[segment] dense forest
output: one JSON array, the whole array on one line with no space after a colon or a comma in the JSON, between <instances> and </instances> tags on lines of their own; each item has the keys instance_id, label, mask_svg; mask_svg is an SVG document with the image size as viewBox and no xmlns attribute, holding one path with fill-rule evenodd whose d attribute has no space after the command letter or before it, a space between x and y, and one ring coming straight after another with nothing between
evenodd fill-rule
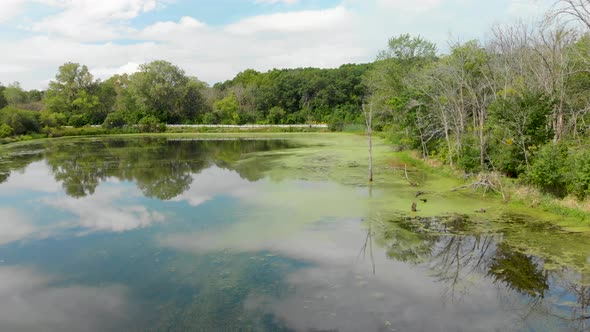
<instances>
[{"instance_id":1,"label":"dense forest","mask_svg":"<svg viewBox=\"0 0 590 332\"><path fill-rule=\"evenodd\" d=\"M50 135L54 127L100 125L108 129L132 127L147 131L165 130L162 124L244 124L248 123L285 124L325 122L334 130L345 130L347 124L365 124L366 108L371 109L373 127L402 148L419 150L424 157L435 157L468 173L497 172L533 184L543 191L560 197L573 196L582 199L590 195L590 152L588 136L590 125L590 6L586 1L560 0L540 22L499 25L492 28L486 41L449 42L448 52L441 53L436 45L420 37L401 35L390 39L385 50L381 51L373 63L344 65L336 69L276 69L263 73L251 69L243 71L231 80L210 86L187 74L180 68L165 61L156 61L142 65L137 73L117 75L103 81L95 79L86 66L75 63L63 64L46 91L24 91L18 83L0 86L0 137L39 133Z\"/></svg>"}]
</instances>

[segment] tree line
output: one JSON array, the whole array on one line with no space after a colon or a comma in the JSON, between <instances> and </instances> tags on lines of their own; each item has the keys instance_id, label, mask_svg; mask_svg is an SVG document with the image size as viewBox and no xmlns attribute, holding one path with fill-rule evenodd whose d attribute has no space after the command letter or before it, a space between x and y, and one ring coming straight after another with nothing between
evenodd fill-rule
<instances>
[{"instance_id":1,"label":"tree line","mask_svg":"<svg viewBox=\"0 0 590 332\"><path fill-rule=\"evenodd\" d=\"M86 66L74 63L63 64L46 91L24 91L17 82L0 89L0 137L45 132L60 126L101 125L110 129L136 125L144 131L163 131L162 124L242 124L251 123L280 124L328 122L334 130L342 129L344 124L371 124L369 130L380 131L402 148L417 149L426 157L435 157L470 173L496 172L534 184L544 191L560 196L572 195L583 198L590 194L590 151L587 147L590 115L590 3L585 0L559 0L540 22L493 26L487 39L449 43L448 51L442 54L434 44L420 37L402 35L391 38L385 50L381 51L373 63L344 65L335 69L300 68L296 69L276 69L263 73L251 69L243 71L231 80L211 86L187 75L182 69L166 61L156 61L142 65L136 73L117 75L103 81L95 79ZM366 114L371 114L371 121L366 121Z\"/></svg>"},{"instance_id":2,"label":"tree line","mask_svg":"<svg viewBox=\"0 0 590 332\"><path fill-rule=\"evenodd\" d=\"M588 136L590 129L590 2L564 0L556 3L552 10L538 23L520 23L493 26L486 41L450 42L448 54L438 55L436 45L421 38L404 35L390 39L387 49L380 53L365 81L369 90L366 102L375 109L374 117L391 139L403 147L420 150L424 157L434 156L469 173L496 172L533 184L545 192L561 197L571 195L582 199L590 195L590 153Z\"/></svg>"},{"instance_id":3,"label":"tree line","mask_svg":"<svg viewBox=\"0 0 590 332\"><path fill-rule=\"evenodd\" d=\"M24 91L17 82L1 88L3 93L0 100L2 131L0 136L16 135L39 132L44 128L63 126L81 127L88 125L103 125L108 128L117 128L137 124L158 129L157 124L243 124L250 123L273 124L291 124L317 122L358 121L359 109L366 92L362 77L370 65L344 65L336 69L321 69L311 68L272 70L263 74L251 69L240 73L233 79L210 87L196 78L187 76L182 69L166 61L156 61L139 66L139 71L133 74L115 75L104 81L96 80L86 66L75 63L67 63L59 67L55 80L51 81L46 91Z\"/></svg>"}]
</instances>

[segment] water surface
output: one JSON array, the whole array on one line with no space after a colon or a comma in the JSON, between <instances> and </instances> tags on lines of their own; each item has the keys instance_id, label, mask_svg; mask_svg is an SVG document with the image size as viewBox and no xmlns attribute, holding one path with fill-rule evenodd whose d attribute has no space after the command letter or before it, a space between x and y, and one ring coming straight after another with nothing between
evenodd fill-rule
<instances>
[{"instance_id":1,"label":"water surface","mask_svg":"<svg viewBox=\"0 0 590 332\"><path fill-rule=\"evenodd\" d=\"M482 204L493 204L471 194L451 196L429 194L427 203L420 202L418 214L407 211L416 191L402 182L378 182L369 189L361 180L365 175L363 160L351 161L340 155L336 146L364 150L363 138L349 138L309 147L291 139L184 139L161 137L71 139L39 142L5 149L0 153L0 307L0 331L102 331L107 330L238 331L523 331L584 330L590 322L589 245L587 233L569 233L538 219L534 214L501 209L485 215L473 212ZM347 176L334 176L334 166Z\"/></svg>"}]
</instances>

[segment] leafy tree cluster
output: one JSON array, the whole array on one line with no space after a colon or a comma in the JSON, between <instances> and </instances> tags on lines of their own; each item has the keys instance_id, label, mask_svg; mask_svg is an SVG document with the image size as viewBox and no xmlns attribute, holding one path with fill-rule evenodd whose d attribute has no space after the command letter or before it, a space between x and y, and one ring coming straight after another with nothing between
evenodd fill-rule
<instances>
[{"instance_id":1,"label":"leafy tree cluster","mask_svg":"<svg viewBox=\"0 0 590 332\"><path fill-rule=\"evenodd\" d=\"M362 77L371 65L345 65L335 69L318 69L314 68L274 70L265 73L249 70L240 73L233 79L211 87L195 78L187 76L182 69L166 61L155 61L140 66L139 71L133 74L116 75L104 81L96 80L86 66L75 63L67 63L59 67L55 80L51 81L47 91L23 91L17 82L6 87L0 85L0 108L11 107L6 112L13 113L17 110L36 110L37 127L46 129L63 126L81 127L89 125L101 125L109 129L134 126L143 131L161 131L165 129L164 124L242 124L251 123L274 124L289 124L315 122L359 122L360 107L367 90ZM7 125L2 130L2 135L18 135L24 132L14 128L12 123L2 122Z\"/></svg>"},{"instance_id":2,"label":"leafy tree cluster","mask_svg":"<svg viewBox=\"0 0 590 332\"><path fill-rule=\"evenodd\" d=\"M286 124L315 122L360 122L360 108L367 91L363 77L371 65L344 65L336 69L301 68L297 69L275 69L265 73L260 73L253 70L247 70L239 74L232 80L215 85L214 88L222 98L214 103L214 112L215 120L220 123L251 123Z\"/></svg>"},{"instance_id":3,"label":"leafy tree cluster","mask_svg":"<svg viewBox=\"0 0 590 332\"><path fill-rule=\"evenodd\" d=\"M437 54L435 45L421 38L404 35L391 39L386 50L382 51L366 77L370 100L377 109L375 127L383 129L390 139L403 147L421 150L424 157L433 156L470 173L497 171L514 178L520 178L545 192L560 196L574 195L581 199L589 197L590 159L588 155L588 142L590 111L590 32L555 21L544 20L541 25L521 25L494 27L490 39L483 42L475 40L452 45L448 54Z\"/></svg>"}]
</instances>

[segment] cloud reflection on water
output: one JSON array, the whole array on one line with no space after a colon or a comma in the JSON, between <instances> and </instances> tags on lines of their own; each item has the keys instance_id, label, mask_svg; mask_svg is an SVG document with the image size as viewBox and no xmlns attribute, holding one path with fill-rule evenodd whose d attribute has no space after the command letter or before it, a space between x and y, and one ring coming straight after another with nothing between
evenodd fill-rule
<instances>
[{"instance_id":1,"label":"cloud reflection on water","mask_svg":"<svg viewBox=\"0 0 590 332\"><path fill-rule=\"evenodd\" d=\"M12 195L16 191L30 191L46 193L56 193L62 190L60 183L55 180L49 168L45 162L40 161L38 162L34 162L29 165L23 170L19 172L12 172L6 182L2 183L0 187L0 195Z\"/></svg>"},{"instance_id":2,"label":"cloud reflection on water","mask_svg":"<svg viewBox=\"0 0 590 332\"><path fill-rule=\"evenodd\" d=\"M68 219L65 223L69 223L73 227L79 227L89 232L96 231L103 231L122 232L136 229L146 227L154 223L165 221L165 216L159 212L150 210L146 206L138 204L133 204L123 205L126 199L133 197L138 197L141 195L137 189L121 186L99 186L94 195L78 198L74 198L65 196L42 199L44 203L75 216L72 220Z\"/></svg>"},{"instance_id":3,"label":"cloud reflection on water","mask_svg":"<svg viewBox=\"0 0 590 332\"><path fill-rule=\"evenodd\" d=\"M209 201L220 195L228 195L234 197L244 197L255 192L255 184L242 178L237 172L220 168L215 165L204 170L197 174L192 175L193 180L188 190L170 200L178 202L185 201L189 204L194 207L198 206L205 202Z\"/></svg>"},{"instance_id":4,"label":"cloud reflection on water","mask_svg":"<svg viewBox=\"0 0 590 332\"><path fill-rule=\"evenodd\" d=\"M442 281L427 266L410 264L388 258L384 248L378 248L374 243L370 250L362 250L367 240L367 231L360 219L315 220L285 234L279 221L282 214L289 214L294 212L286 209L263 221L259 219L244 219L240 228L235 225L214 232L170 235L159 239L163 246L197 254L229 250L239 252L268 252L311 264L287 275L285 282L291 290L279 298L250 292L244 305L249 311L270 313L294 330L383 331L393 330L414 331L441 330L449 331L462 330L482 331L497 330L519 330L523 328L533 328L549 324L547 316L530 309L524 298L504 285L496 284L479 273L461 274L459 283L452 285ZM465 241L460 250L472 247L472 242ZM249 227L251 232L239 236L240 231ZM469 253L457 252L463 257Z\"/></svg>"},{"instance_id":5,"label":"cloud reflection on water","mask_svg":"<svg viewBox=\"0 0 590 332\"><path fill-rule=\"evenodd\" d=\"M93 287L78 285L55 286L56 279L40 274L31 268L21 267L1 266L0 271L0 302L2 306L0 313L0 331L101 331L117 329L123 329L127 324L134 309L127 301L127 292L125 287L116 285L97 287Z\"/></svg>"}]
</instances>

